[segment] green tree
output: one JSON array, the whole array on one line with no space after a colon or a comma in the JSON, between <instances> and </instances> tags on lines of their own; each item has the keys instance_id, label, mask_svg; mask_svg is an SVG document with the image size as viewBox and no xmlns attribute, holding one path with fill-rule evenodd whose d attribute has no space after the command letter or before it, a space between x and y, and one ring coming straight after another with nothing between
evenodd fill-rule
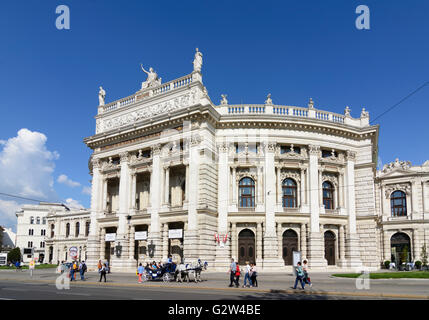
<instances>
[{"instance_id":1,"label":"green tree","mask_svg":"<svg viewBox=\"0 0 429 320\"><path fill-rule=\"evenodd\" d=\"M12 262L19 261L21 261L21 252L19 247L15 248L10 251L9 251L7 259Z\"/></svg>"},{"instance_id":2,"label":"green tree","mask_svg":"<svg viewBox=\"0 0 429 320\"><path fill-rule=\"evenodd\" d=\"M425 243L422 247L421 252L421 258L423 266L425 266L426 268L428 261L428 255L426 247L426 245Z\"/></svg>"}]
</instances>

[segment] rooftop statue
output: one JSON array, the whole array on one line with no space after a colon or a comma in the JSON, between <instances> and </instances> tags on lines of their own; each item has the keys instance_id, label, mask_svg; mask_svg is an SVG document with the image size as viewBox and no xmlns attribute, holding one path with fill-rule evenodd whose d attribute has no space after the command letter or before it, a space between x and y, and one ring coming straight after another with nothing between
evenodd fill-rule
<instances>
[{"instance_id":1,"label":"rooftop statue","mask_svg":"<svg viewBox=\"0 0 429 320\"><path fill-rule=\"evenodd\" d=\"M270 95L270 92L267 96L267 98L265 102L266 105L272 105L271 93Z\"/></svg>"},{"instance_id":2,"label":"rooftop statue","mask_svg":"<svg viewBox=\"0 0 429 320\"><path fill-rule=\"evenodd\" d=\"M351 111L349 107L350 106L346 106L345 110L344 111L345 116L350 116L350 111Z\"/></svg>"},{"instance_id":3,"label":"rooftop statue","mask_svg":"<svg viewBox=\"0 0 429 320\"><path fill-rule=\"evenodd\" d=\"M308 104L308 108L311 109L315 108L314 107L314 102L311 97Z\"/></svg>"},{"instance_id":4,"label":"rooftop statue","mask_svg":"<svg viewBox=\"0 0 429 320\"><path fill-rule=\"evenodd\" d=\"M103 89L101 85L99 88L100 88L99 93L99 105L101 106L105 105L105 99L106 93L104 89Z\"/></svg>"},{"instance_id":5,"label":"rooftop statue","mask_svg":"<svg viewBox=\"0 0 429 320\"><path fill-rule=\"evenodd\" d=\"M364 107L363 109L362 107L361 118L365 118L369 117L369 112L366 111Z\"/></svg>"},{"instance_id":6,"label":"rooftop statue","mask_svg":"<svg viewBox=\"0 0 429 320\"><path fill-rule=\"evenodd\" d=\"M226 100L227 95L225 94L221 94L222 99L221 100L221 105L227 105L228 103L227 98Z\"/></svg>"},{"instance_id":7,"label":"rooftop statue","mask_svg":"<svg viewBox=\"0 0 429 320\"><path fill-rule=\"evenodd\" d=\"M144 68L142 64L141 65L141 70L147 74L147 79L142 84L142 89L143 89L156 86L161 84L161 78L159 78L157 74L153 69L151 66L147 72Z\"/></svg>"},{"instance_id":8,"label":"rooftop statue","mask_svg":"<svg viewBox=\"0 0 429 320\"><path fill-rule=\"evenodd\" d=\"M203 63L202 57L202 53L200 52L199 51L197 47L193 63L194 71L195 72L201 72L202 63Z\"/></svg>"}]
</instances>

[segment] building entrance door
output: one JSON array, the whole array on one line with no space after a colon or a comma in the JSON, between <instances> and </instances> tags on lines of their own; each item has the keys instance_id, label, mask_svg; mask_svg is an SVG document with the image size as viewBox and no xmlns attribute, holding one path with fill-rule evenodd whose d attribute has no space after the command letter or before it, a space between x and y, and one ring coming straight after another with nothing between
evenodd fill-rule
<instances>
[{"instance_id":1,"label":"building entrance door","mask_svg":"<svg viewBox=\"0 0 429 320\"><path fill-rule=\"evenodd\" d=\"M335 265L335 243L336 239L334 233L330 231L326 231L324 235L325 251L325 258L327 261L328 265Z\"/></svg>"},{"instance_id":2,"label":"building entrance door","mask_svg":"<svg viewBox=\"0 0 429 320\"><path fill-rule=\"evenodd\" d=\"M283 258L285 265L292 265L293 263L293 251L298 251L298 236L296 232L290 229L286 230L283 234Z\"/></svg>"},{"instance_id":3,"label":"building entrance door","mask_svg":"<svg viewBox=\"0 0 429 320\"><path fill-rule=\"evenodd\" d=\"M244 265L247 260L251 263L255 263L255 237L254 233L250 230L248 229L244 229L239 233L238 238L238 262L240 265Z\"/></svg>"}]
</instances>

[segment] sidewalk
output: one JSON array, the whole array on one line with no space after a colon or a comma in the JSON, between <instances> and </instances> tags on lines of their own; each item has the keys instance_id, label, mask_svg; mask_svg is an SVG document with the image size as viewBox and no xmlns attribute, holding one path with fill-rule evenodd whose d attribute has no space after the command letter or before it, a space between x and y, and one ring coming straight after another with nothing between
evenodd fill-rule
<instances>
[{"instance_id":1,"label":"sidewalk","mask_svg":"<svg viewBox=\"0 0 429 320\"><path fill-rule=\"evenodd\" d=\"M87 280L82 282L78 273L75 281L71 282L71 286L93 286L138 287L149 287L180 288L188 290L210 289L211 290L228 290L243 291L243 294L253 291L256 292L284 292L291 293L293 292L309 294L341 295L367 297L385 297L401 299L429 299L429 279L396 279L370 280L370 290L359 290L356 285L356 279L340 278L333 277L329 274L325 273L310 273L313 284L313 288L307 287L304 292L302 289L291 290L295 280L294 276L290 273L278 274L280 273L261 273L258 277L258 288L229 288L229 276L226 272L222 273L213 273L203 272L202 277L203 281L198 283L192 282L178 283L173 281L166 283L162 281L148 281L141 284L138 283L138 277L134 274L115 273L107 274L107 283L102 282L98 282L100 276L95 272L90 272L85 275ZM0 271L0 280L17 281L29 281L49 283L53 284L58 276L53 268L52 269L37 270L31 279L28 271L20 272L5 270ZM244 276L240 278L240 285L243 284Z\"/></svg>"}]
</instances>

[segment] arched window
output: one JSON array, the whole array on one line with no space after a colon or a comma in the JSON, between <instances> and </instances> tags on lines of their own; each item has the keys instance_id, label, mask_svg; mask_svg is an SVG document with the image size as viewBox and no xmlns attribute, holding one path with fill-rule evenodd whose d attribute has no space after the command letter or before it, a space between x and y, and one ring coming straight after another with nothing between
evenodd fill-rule
<instances>
[{"instance_id":1,"label":"arched window","mask_svg":"<svg viewBox=\"0 0 429 320\"><path fill-rule=\"evenodd\" d=\"M32 215L30 218L30 224L34 224L34 218Z\"/></svg>"},{"instance_id":2,"label":"arched window","mask_svg":"<svg viewBox=\"0 0 429 320\"><path fill-rule=\"evenodd\" d=\"M392 193L390 199L391 197L391 213L392 217L406 216L407 214L406 201L406 195L403 191L397 190Z\"/></svg>"},{"instance_id":3,"label":"arched window","mask_svg":"<svg viewBox=\"0 0 429 320\"><path fill-rule=\"evenodd\" d=\"M78 222L76 222L75 229L75 237L78 237L79 236L80 228L80 223Z\"/></svg>"},{"instance_id":4,"label":"arched window","mask_svg":"<svg viewBox=\"0 0 429 320\"><path fill-rule=\"evenodd\" d=\"M40 217L37 217L36 220L36 224L40 224Z\"/></svg>"},{"instance_id":5,"label":"arched window","mask_svg":"<svg viewBox=\"0 0 429 320\"><path fill-rule=\"evenodd\" d=\"M244 177L246 178L242 178L239 182L239 195L240 207L246 208L255 206L255 184L254 180L248 177Z\"/></svg>"},{"instance_id":6,"label":"arched window","mask_svg":"<svg viewBox=\"0 0 429 320\"><path fill-rule=\"evenodd\" d=\"M46 224L46 217L43 217L42 220L42 224Z\"/></svg>"},{"instance_id":7,"label":"arched window","mask_svg":"<svg viewBox=\"0 0 429 320\"><path fill-rule=\"evenodd\" d=\"M326 181L325 181L322 186L323 188L323 203L325 207L325 209L334 209L334 188L332 184L330 182Z\"/></svg>"},{"instance_id":8,"label":"arched window","mask_svg":"<svg viewBox=\"0 0 429 320\"><path fill-rule=\"evenodd\" d=\"M55 231L54 233L55 225L53 224L51 224L51 238L55 237L54 236L54 235Z\"/></svg>"},{"instance_id":9,"label":"arched window","mask_svg":"<svg viewBox=\"0 0 429 320\"><path fill-rule=\"evenodd\" d=\"M70 233L70 223L67 223L66 226L66 237L69 237Z\"/></svg>"},{"instance_id":10,"label":"arched window","mask_svg":"<svg viewBox=\"0 0 429 320\"><path fill-rule=\"evenodd\" d=\"M283 203L283 207L290 208L298 207L297 206L297 186L296 182L292 179L290 178L286 178L288 179L283 180L282 185Z\"/></svg>"}]
</instances>

